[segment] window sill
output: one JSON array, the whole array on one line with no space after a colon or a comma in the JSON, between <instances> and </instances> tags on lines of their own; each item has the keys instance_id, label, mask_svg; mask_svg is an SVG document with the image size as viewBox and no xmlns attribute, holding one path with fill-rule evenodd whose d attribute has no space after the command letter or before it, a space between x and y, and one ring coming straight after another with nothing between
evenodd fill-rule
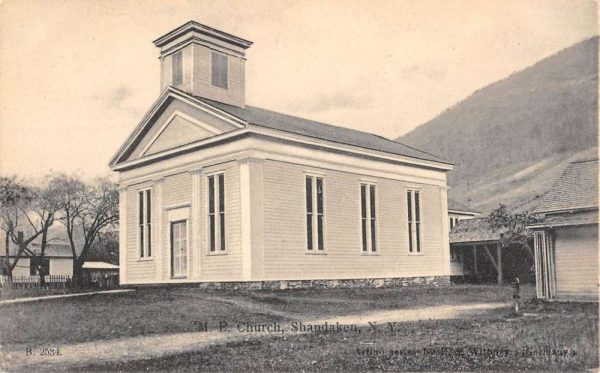
<instances>
[{"instance_id":1,"label":"window sill","mask_svg":"<svg viewBox=\"0 0 600 373\"><path fill-rule=\"evenodd\" d=\"M409 251L408 256L422 256L424 255L423 252L410 252Z\"/></svg>"},{"instance_id":2,"label":"window sill","mask_svg":"<svg viewBox=\"0 0 600 373\"><path fill-rule=\"evenodd\" d=\"M323 251L306 251L305 253L308 255L328 255L327 252Z\"/></svg>"},{"instance_id":3,"label":"window sill","mask_svg":"<svg viewBox=\"0 0 600 373\"><path fill-rule=\"evenodd\" d=\"M361 253L361 256L379 256L379 253L378 252L370 253L363 253L365 252Z\"/></svg>"},{"instance_id":4,"label":"window sill","mask_svg":"<svg viewBox=\"0 0 600 373\"><path fill-rule=\"evenodd\" d=\"M226 251L218 251L220 252L214 251L216 252L210 252L206 255L211 256L219 256L228 255L228 252Z\"/></svg>"},{"instance_id":5,"label":"window sill","mask_svg":"<svg viewBox=\"0 0 600 373\"><path fill-rule=\"evenodd\" d=\"M172 276L171 278L172 280L176 280L187 279L187 276Z\"/></svg>"},{"instance_id":6,"label":"window sill","mask_svg":"<svg viewBox=\"0 0 600 373\"><path fill-rule=\"evenodd\" d=\"M154 259L154 257L146 257L148 258L144 257L146 258L138 258L137 260L138 262L142 262L153 261Z\"/></svg>"}]
</instances>

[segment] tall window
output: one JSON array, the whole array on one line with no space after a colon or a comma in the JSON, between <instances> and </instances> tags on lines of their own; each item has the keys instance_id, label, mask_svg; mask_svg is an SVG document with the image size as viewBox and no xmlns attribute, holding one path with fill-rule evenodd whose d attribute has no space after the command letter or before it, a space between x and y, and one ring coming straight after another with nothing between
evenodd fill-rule
<instances>
[{"instance_id":1,"label":"tall window","mask_svg":"<svg viewBox=\"0 0 600 373\"><path fill-rule=\"evenodd\" d=\"M172 85L175 86L182 84L183 73L182 68L182 53L183 52L179 51L172 55Z\"/></svg>"},{"instance_id":2,"label":"tall window","mask_svg":"<svg viewBox=\"0 0 600 373\"><path fill-rule=\"evenodd\" d=\"M151 257L152 255L151 227L152 211L152 197L150 188L139 192L138 193L138 242L140 258Z\"/></svg>"},{"instance_id":3,"label":"tall window","mask_svg":"<svg viewBox=\"0 0 600 373\"><path fill-rule=\"evenodd\" d=\"M324 191L323 178L320 177L306 176L306 201L307 249L311 251L315 250L320 251L324 251L324 205L323 201Z\"/></svg>"},{"instance_id":4,"label":"tall window","mask_svg":"<svg viewBox=\"0 0 600 373\"><path fill-rule=\"evenodd\" d=\"M225 251L226 247L225 240L225 191L224 173L208 176L209 202L208 200L209 212L209 247L211 252Z\"/></svg>"},{"instance_id":5,"label":"tall window","mask_svg":"<svg viewBox=\"0 0 600 373\"><path fill-rule=\"evenodd\" d=\"M213 51L211 53L211 79L212 85L218 87L226 89L228 88L228 63L227 56Z\"/></svg>"},{"instance_id":6,"label":"tall window","mask_svg":"<svg viewBox=\"0 0 600 373\"><path fill-rule=\"evenodd\" d=\"M373 253L377 251L376 230L376 185L368 184L363 183L361 186L361 220L362 242L362 253Z\"/></svg>"},{"instance_id":7,"label":"tall window","mask_svg":"<svg viewBox=\"0 0 600 373\"><path fill-rule=\"evenodd\" d=\"M407 202L408 224L409 252L421 252L421 213L420 192L417 190L407 190Z\"/></svg>"}]
</instances>

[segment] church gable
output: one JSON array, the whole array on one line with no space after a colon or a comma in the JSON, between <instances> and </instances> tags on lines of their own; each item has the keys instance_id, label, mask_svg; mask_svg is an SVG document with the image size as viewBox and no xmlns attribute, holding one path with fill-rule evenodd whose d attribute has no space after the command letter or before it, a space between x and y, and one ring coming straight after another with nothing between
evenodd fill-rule
<instances>
[{"instance_id":1,"label":"church gable","mask_svg":"<svg viewBox=\"0 0 600 373\"><path fill-rule=\"evenodd\" d=\"M193 118L179 112L175 112L171 119L167 121L151 141L146 146L141 155L148 155L156 153L210 137L222 133L220 130L201 122L194 120Z\"/></svg>"},{"instance_id":2,"label":"church gable","mask_svg":"<svg viewBox=\"0 0 600 373\"><path fill-rule=\"evenodd\" d=\"M153 116L145 123L131 143L124 160L132 160L155 154L235 130L242 126L203 108L176 98L172 98L167 100L161 105Z\"/></svg>"}]
</instances>

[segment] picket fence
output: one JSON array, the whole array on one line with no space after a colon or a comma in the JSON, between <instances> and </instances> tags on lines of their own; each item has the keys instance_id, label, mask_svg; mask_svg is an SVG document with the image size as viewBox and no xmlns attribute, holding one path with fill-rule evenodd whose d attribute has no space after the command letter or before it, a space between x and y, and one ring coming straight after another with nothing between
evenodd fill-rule
<instances>
[{"instance_id":1,"label":"picket fence","mask_svg":"<svg viewBox=\"0 0 600 373\"><path fill-rule=\"evenodd\" d=\"M41 280L39 275L27 275L13 276L11 283L9 276L0 276L0 288L5 288L9 287L13 289L39 289L43 288L52 289L64 289L72 287L72 276L66 275L49 275L45 276L45 284L42 286ZM83 275L83 284L80 286L95 288L115 288L119 286L119 282L118 275L111 274L111 275L96 274L94 275Z\"/></svg>"}]
</instances>

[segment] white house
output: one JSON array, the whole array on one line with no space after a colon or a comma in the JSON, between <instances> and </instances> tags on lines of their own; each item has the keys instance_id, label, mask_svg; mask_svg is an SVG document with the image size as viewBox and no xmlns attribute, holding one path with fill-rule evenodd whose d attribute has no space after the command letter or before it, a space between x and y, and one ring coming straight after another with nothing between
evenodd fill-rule
<instances>
[{"instance_id":1,"label":"white house","mask_svg":"<svg viewBox=\"0 0 600 373\"><path fill-rule=\"evenodd\" d=\"M455 200L448 198L448 215L449 219L450 231L460 220L472 219L476 217L481 215L481 213L473 210L473 209Z\"/></svg>"},{"instance_id":2,"label":"white house","mask_svg":"<svg viewBox=\"0 0 600 373\"><path fill-rule=\"evenodd\" d=\"M598 301L599 288L598 253L598 159L571 163L542 199L534 212L544 215L543 221L530 227L534 232L535 259L537 294L538 298L550 300L573 300Z\"/></svg>"},{"instance_id":3,"label":"white house","mask_svg":"<svg viewBox=\"0 0 600 373\"><path fill-rule=\"evenodd\" d=\"M191 21L154 41L160 51L162 93L110 162L111 169L119 173L120 193L120 279L123 284L191 283L248 283L254 286L303 286L318 283L324 286L411 283L447 283L450 271L446 173L453 168L451 164L432 155L376 135L329 125L250 106L245 104L245 52L251 42Z\"/></svg>"}]
</instances>

